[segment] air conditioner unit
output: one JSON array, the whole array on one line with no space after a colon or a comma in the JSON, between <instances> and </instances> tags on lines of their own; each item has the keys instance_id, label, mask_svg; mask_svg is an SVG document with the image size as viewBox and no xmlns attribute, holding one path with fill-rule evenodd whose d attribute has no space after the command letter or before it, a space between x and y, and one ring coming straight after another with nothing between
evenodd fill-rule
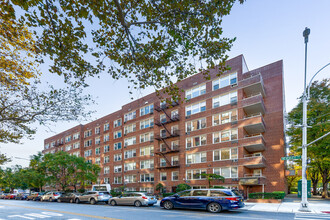
<instances>
[{"instance_id":1,"label":"air conditioner unit","mask_svg":"<svg viewBox=\"0 0 330 220\"><path fill-rule=\"evenodd\" d=\"M151 153L153 154L149 154L152 156L154 156L154 153Z\"/></svg>"},{"instance_id":2,"label":"air conditioner unit","mask_svg":"<svg viewBox=\"0 0 330 220\"><path fill-rule=\"evenodd\" d=\"M186 164L186 167L190 167L191 165L190 164Z\"/></svg>"},{"instance_id":3,"label":"air conditioner unit","mask_svg":"<svg viewBox=\"0 0 330 220\"><path fill-rule=\"evenodd\" d=\"M238 159L234 159L231 161L235 162L238 162Z\"/></svg>"},{"instance_id":4,"label":"air conditioner unit","mask_svg":"<svg viewBox=\"0 0 330 220\"><path fill-rule=\"evenodd\" d=\"M187 135L190 135L190 132L186 132Z\"/></svg>"},{"instance_id":5,"label":"air conditioner unit","mask_svg":"<svg viewBox=\"0 0 330 220\"><path fill-rule=\"evenodd\" d=\"M232 88L237 86L239 84L235 83L231 85Z\"/></svg>"},{"instance_id":6,"label":"air conditioner unit","mask_svg":"<svg viewBox=\"0 0 330 220\"><path fill-rule=\"evenodd\" d=\"M232 181L238 181L238 178L233 178Z\"/></svg>"},{"instance_id":7,"label":"air conditioner unit","mask_svg":"<svg viewBox=\"0 0 330 220\"><path fill-rule=\"evenodd\" d=\"M188 119L191 117L189 116L184 117L187 119Z\"/></svg>"}]
</instances>

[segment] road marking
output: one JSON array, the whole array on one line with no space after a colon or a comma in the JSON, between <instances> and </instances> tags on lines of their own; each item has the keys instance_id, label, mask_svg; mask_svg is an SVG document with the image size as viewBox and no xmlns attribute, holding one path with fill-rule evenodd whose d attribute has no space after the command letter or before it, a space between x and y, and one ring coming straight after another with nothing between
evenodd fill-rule
<instances>
[{"instance_id":1,"label":"road marking","mask_svg":"<svg viewBox=\"0 0 330 220\"><path fill-rule=\"evenodd\" d=\"M36 218L33 218L21 215L11 215L7 217L10 218L17 218L18 217L19 218L32 219L32 220Z\"/></svg>"},{"instance_id":2,"label":"road marking","mask_svg":"<svg viewBox=\"0 0 330 220\"><path fill-rule=\"evenodd\" d=\"M17 207L29 209L33 209L45 211L47 212L42 212L42 214L47 214L45 215L52 213L50 212L55 212L53 216L63 216L58 213L73 215L81 216L86 217L99 219L114 220L121 220L119 219L113 218L101 216L97 216L85 214L71 212L63 211L48 209L33 207L17 205L1 204L1 205ZM35 219L25 216L18 215L14 215L14 216L29 219ZM10 217L11 219L11 216L7 216Z\"/></svg>"},{"instance_id":3,"label":"road marking","mask_svg":"<svg viewBox=\"0 0 330 220\"><path fill-rule=\"evenodd\" d=\"M329 214L325 214L321 213L323 214L306 213L297 213L296 212L294 220L295 219L310 220L319 220L330 219L330 215Z\"/></svg>"},{"instance_id":4,"label":"road marking","mask_svg":"<svg viewBox=\"0 0 330 220\"><path fill-rule=\"evenodd\" d=\"M31 213L27 214L23 214L25 215L33 217L42 218L49 218L52 216L37 213Z\"/></svg>"}]
</instances>

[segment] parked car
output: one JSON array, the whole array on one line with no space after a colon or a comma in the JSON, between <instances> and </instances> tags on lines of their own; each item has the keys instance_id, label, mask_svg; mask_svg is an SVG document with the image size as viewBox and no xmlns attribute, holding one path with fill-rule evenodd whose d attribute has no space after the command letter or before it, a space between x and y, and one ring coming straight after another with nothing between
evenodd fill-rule
<instances>
[{"instance_id":1,"label":"parked car","mask_svg":"<svg viewBox=\"0 0 330 220\"><path fill-rule=\"evenodd\" d=\"M57 198L61 196L61 193L59 192L49 191L51 192L48 192L41 196L40 200L41 202L43 201L47 201L52 202L57 200Z\"/></svg>"},{"instance_id":2,"label":"parked car","mask_svg":"<svg viewBox=\"0 0 330 220\"><path fill-rule=\"evenodd\" d=\"M29 193L21 193L17 195L15 199L18 200L26 200L29 195Z\"/></svg>"},{"instance_id":3,"label":"parked car","mask_svg":"<svg viewBox=\"0 0 330 220\"><path fill-rule=\"evenodd\" d=\"M107 192L91 191L86 193L85 193L77 197L75 200L76 203L85 202L87 202L93 205L97 203L102 202L108 203L110 198L111 198L110 194L111 193Z\"/></svg>"},{"instance_id":4,"label":"parked car","mask_svg":"<svg viewBox=\"0 0 330 220\"><path fill-rule=\"evenodd\" d=\"M7 194L4 199L15 199L15 198L17 194Z\"/></svg>"},{"instance_id":5,"label":"parked car","mask_svg":"<svg viewBox=\"0 0 330 220\"><path fill-rule=\"evenodd\" d=\"M42 196L46 193L43 192L35 192L31 194L32 195L27 196L26 200L28 201L31 200L36 201L40 201L41 197Z\"/></svg>"},{"instance_id":6,"label":"parked car","mask_svg":"<svg viewBox=\"0 0 330 220\"><path fill-rule=\"evenodd\" d=\"M78 197L82 195L79 193L64 193L62 194L61 195L61 196L57 198L57 202L68 202L72 203L75 202Z\"/></svg>"},{"instance_id":7,"label":"parked car","mask_svg":"<svg viewBox=\"0 0 330 220\"><path fill-rule=\"evenodd\" d=\"M141 192L128 192L118 197L111 198L109 202L111 203L109 204L113 206L118 205L133 205L137 207L144 206L151 206L158 202L155 196L147 193Z\"/></svg>"},{"instance_id":8,"label":"parked car","mask_svg":"<svg viewBox=\"0 0 330 220\"><path fill-rule=\"evenodd\" d=\"M5 199L5 198L7 194L1 194L0 197L0 199Z\"/></svg>"},{"instance_id":9,"label":"parked car","mask_svg":"<svg viewBox=\"0 0 330 220\"><path fill-rule=\"evenodd\" d=\"M244 207L244 202L243 197L239 194L237 190L223 189L194 189L192 190L187 190L162 199L160 203L160 206L168 210L175 208L196 209L202 209L214 213L220 212L224 210L236 209Z\"/></svg>"}]
</instances>

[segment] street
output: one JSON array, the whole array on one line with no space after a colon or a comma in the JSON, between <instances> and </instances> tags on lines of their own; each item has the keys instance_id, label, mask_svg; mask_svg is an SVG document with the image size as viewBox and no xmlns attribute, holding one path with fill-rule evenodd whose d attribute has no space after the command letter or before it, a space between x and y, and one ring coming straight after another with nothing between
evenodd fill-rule
<instances>
[{"instance_id":1,"label":"street","mask_svg":"<svg viewBox=\"0 0 330 220\"><path fill-rule=\"evenodd\" d=\"M185 210L167 210L161 209L158 205L153 207L144 207L116 206L114 207L103 204L94 205L86 204L79 204L40 202L27 201L7 200L0 200L0 220L7 219L56 219L76 220L93 219L124 219L145 220L146 218L151 219L175 219L180 218L181 220L186 219L219 219L220 216L223 219L279 219L283 220L286 219L330 219L328 214L300 213L287 213L271 212L251 211L246 209L231 211L226 211L216 214L209 213L205 211Z\"/></svg>"}]
</instances>

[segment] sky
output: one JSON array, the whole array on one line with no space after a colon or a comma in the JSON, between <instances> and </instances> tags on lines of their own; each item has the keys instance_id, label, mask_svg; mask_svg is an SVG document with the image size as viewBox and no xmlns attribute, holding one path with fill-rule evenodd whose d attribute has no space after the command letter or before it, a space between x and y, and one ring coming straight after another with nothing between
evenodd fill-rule
<instances>
[{"instance_id":1,"label":"sky","mask_svg":"<svg viewBox=\"0 0 330 220\"><path fill-rule=\"evenodd\" d=\"M297 98L303 93L305 47L302 33L306 27L311 29L308 45L307 78L307 83L318 70L330 62L330 1L326 0L309 1L305 0L248 0L243 4L235 3L230 14L223 19L223 33L225 37L237 38L231 50L226 54L231 58L243 54L250 70L255 69L280 60L284 61L284 77L286 108L287 113L298 103ZM150 89L137 92L133 96L128 93L126 80L113 81L107 74L102 74L100 79L92 78L87 82L91 85L84 91L93 96L97 104L89 107L94 113L89 121L69 122L59 122L51 124L50 129L45 127L36 125L38 129L33 140L23 139L21 144L0 144L0 152L12 158L12 162L5 164L11 166L17 164L28 167L28 160L31 155L43 150L44 139L66 130L79 124L84 124L118 110L132 98L137 99L154 91ZM330 66L317 75L316 80L330 77ZM44 69L44 77L48 77L49 80L58 84L62 83L61 79L46 73Z\"/></svg>"}]
</instances>

